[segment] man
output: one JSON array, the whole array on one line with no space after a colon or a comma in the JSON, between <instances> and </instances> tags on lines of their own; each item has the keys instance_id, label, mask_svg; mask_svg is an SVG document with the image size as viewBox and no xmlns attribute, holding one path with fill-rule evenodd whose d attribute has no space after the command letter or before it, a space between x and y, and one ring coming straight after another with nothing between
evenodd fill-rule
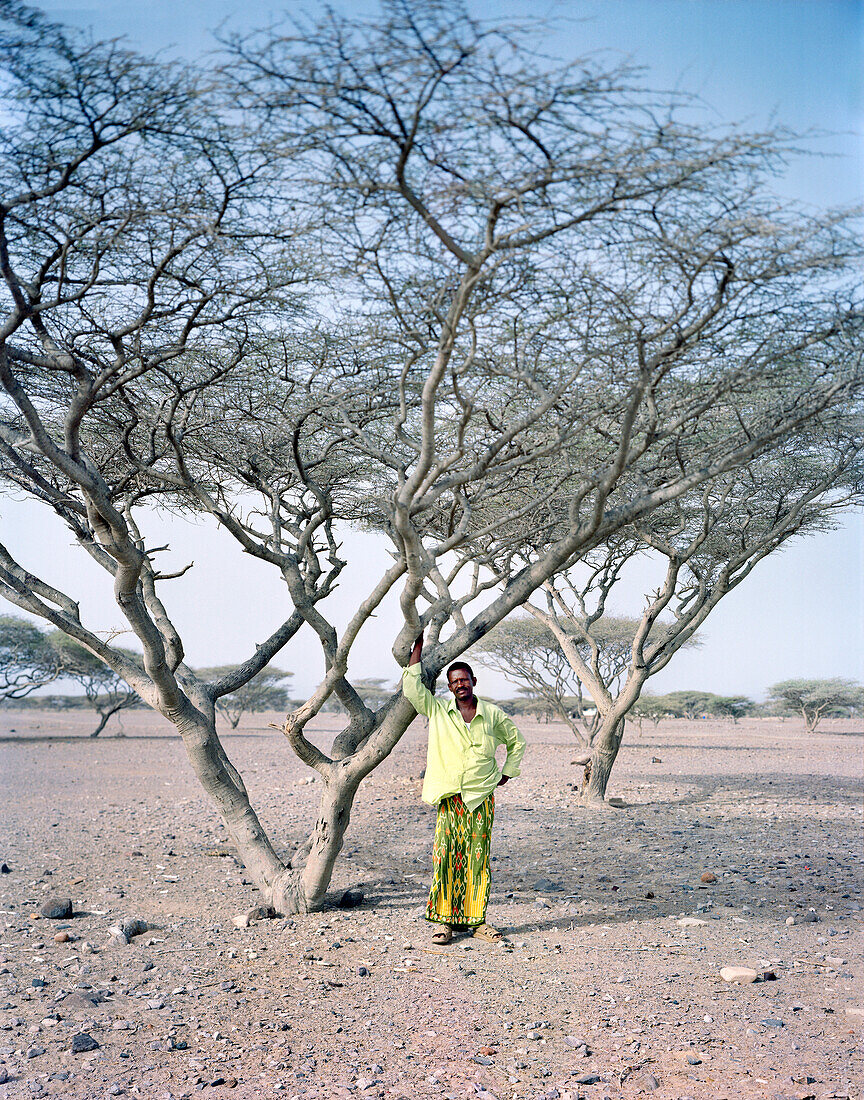
<instances>
[{"instance_id":1,"label":"man","mask_svg":"<svg viewBox=\"0 0 864 1100\"><path fill-rule=\"evenodd\" d=\"M519 774L526 743L513 722L499 707L474 695L476 679L470 666L462 661L451 665L446 675L453 698L447 702L436 698L421 681L421 655L424 635L420 632L402 677L403 693L419 713L429 718L427 762L422 799L438 808L433 848L433 878L425 919L443 926L432 938L437 945L451 942L455 930L471 929L474 936L492 942L501 942L502 933L485 922L490 884L489 864L491 833L494 814L494 789ZM494 751L503 743L508 753L502 770L497 764Z\"/></svg>"}]
</instances>

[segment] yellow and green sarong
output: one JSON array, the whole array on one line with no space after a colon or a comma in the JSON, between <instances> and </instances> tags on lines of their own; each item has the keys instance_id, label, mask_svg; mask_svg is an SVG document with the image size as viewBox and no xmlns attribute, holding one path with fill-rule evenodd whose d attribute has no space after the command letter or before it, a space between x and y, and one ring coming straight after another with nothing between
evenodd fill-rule
<instances>
[{"instance_id":1,"label":"yellow and green sarong","mask_svg":"<svg viewBox=\"0 0 864 1100\"><path fill-rule=\"evenodd\" d=\"M490 871L489 866L494 807L494 792L474 810L469 811L458 793L439 802L433 846L433 878L426 913L426 920L451 925L477 926L484 923L490 888Z\"/></svg>"}]
</instances>

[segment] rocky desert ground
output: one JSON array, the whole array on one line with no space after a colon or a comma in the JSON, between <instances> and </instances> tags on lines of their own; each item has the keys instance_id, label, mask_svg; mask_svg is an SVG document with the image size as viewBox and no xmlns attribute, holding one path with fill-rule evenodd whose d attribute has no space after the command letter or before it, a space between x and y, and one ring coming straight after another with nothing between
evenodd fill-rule
<instances>
[{"instance_id":1,"label":"rocky desert ground","mask_svg":"<svg viewBox=\"0 0 864 1100\"><path fill-rule=\"evenodd\" d=\"M861 907L861 723L834 720L810 737L798 721L672 722L629 731L609 790L619 804L599 812L578 807L572 741L561 727L521 722L530 744L522 776L499 792L489 920L507 930L503 947L463 938L436 949L422 915L430 868L434 811L419 802L424 730L418 720L388 761L362 787L333 885L333 906L318 914L233 927L232 917L259 904L171 729L144 711L128 713L96 742L88 739L89 715L0 711L0 1098L38 1097L255 1098L402 1100L568 1100L652 1096L660 1099L856 1097L864 1095L864 914ZM267 828L286 852L303 837L315 813L317 786L260 713L224 738ZM761 979L748 985L725 981L720 969L736 965L756 971ZM40 911L51 898L72 899L72 917L49 918ZM126 945L109 929L131 919L149 926ZM362 906L342 910L334 904L349 886L364 893ZM339 720L327 715L318 722L322 739Z\"/></svg>"}]
</instances>

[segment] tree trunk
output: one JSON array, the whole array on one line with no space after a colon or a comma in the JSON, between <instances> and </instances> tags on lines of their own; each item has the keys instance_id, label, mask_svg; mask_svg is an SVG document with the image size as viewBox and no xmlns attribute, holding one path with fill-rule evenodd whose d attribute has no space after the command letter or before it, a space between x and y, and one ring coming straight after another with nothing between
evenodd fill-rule
<instances>
[{"instance_id":1,"label":"tree trunk","mask_svg":"<svg viewBox=\"0 0 864 1100\"><path fill-rule=\"evenodd\" d=\"M215 725L215 709L209 716L186 700L178 709L165 709L165 717L175 725L183 741L187 755L198 780L217 808L240 858L253 881L263 895L266 902L281 913L287 914L307 911L300 873L286 866L275 852L251 805L241 777L228 758L219 740Z\"/></svg>"},{"instance_id":2,"label":"tree trunk","mask_svg":"<svg viewBox=\"0 0 864 1100\"><path fill-rule=\"evenodd\" d=\"M245 867L267 903L283 916L321 910L337 858L341 851L356 793L362 780L393 748L416 715L408 702L400 699L399 704L380 716L378 726L373 730L350 727L343 737L347 757L335 760L327 775L321 775L324 783L317 818L310 840L299 849L292 862L299 863L305 854L303 870L282 861L274 850L249 801L242 779L228 758L215 730L216 710L209 715L186 700L177 710L163 712L179 731L196 776L216 806Z\"/></svg>"},{"instance_id":3,"label":"tree trunk","mask_svg":"<svg viewBox=\"0 0 864 1100\"><path fill-rule=\"evenodd\" d=\"M100 715L100 721L97 727L90 735L91 738L97 738L104 729L111 717L131 705L131 701L127 699L122 699L116 705L105 711L97 711ZM122 732L117 736L126 736Z\"/></svg>"},{"instance_id":4,"label":"tree trunk","mask_svg":"<svg viewBox=\"0 0 864 1100\"><path fill-rule=\"evenodd\" d=\"M582 795L583 803L596 805L604 803L609 779L624 733L625 721L614 712L604 718L594 740L592 752L590 777Z\"/></svg>"},{"instance_id":5,"label":"tree trunk","mask_svg":"<svg viewBox=\"0 0 864 1100\"><path fill-rule=\"evenodd\" d=\"M336 860L342 848L355 796L362 780L391 752L415 718L417 713L404 697L399 696L394 702L376 713L374 722L353 721L335 743L339 754L325 779L316 823L308 844L308 853L301 877L304 904L307 911L316 911L322 908Z\"/></svg>"},{"instance_id":6,"label":"tree trunk","mask_svg":"<svg viewBox=\"0 0 864 1100\"><path fill-rule=\"evenodd\" d=\"M816 730L822 715L818 711L814 711L807 709L803 709L802 713L805 719L805 726L808 734L813 734Z\"/></svg>"},{"instance_id":7,"label":"tree trunk","mask_svg":"<svg viewBox=\"0 0 864 1100\"><path fill-rule=\"evenodd\" d=\"M100 720L96 728L89 736L92 738L96 738L101 734L111 716L117 711L112 710L101 714Z\"/></svg>"},{"instance_id":8,"label":"tree trunk","mask_svg":"<svg viewBox=\"0 0 864 1100\"><path fill-rule=\"evenodd\" d=\"M335 863L343 846L344 836L349 824L353 803L360 781L352 777L346 765L338 766L326 780L319 805L318 817L310 839L311 844L301 878L305 904L309 912L322 909L326 892L330 884Z\"/></svg>"}]
</instances>

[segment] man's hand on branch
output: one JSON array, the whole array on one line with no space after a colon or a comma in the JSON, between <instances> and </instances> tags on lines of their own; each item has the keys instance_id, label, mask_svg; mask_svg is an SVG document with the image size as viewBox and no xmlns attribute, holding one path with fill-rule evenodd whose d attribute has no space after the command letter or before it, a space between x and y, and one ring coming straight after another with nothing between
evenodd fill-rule
<instances>
[{"instance_id":1,"label":"man's hand on branch","mask_svg":"<svg viewBox=\"0 0 864 1100\"><path fill-rule=\"evenodd\" d=\"M409 666L420 663L424 636L422 629L415 641L409 660Z\"/></svg>"}]
</instances>

